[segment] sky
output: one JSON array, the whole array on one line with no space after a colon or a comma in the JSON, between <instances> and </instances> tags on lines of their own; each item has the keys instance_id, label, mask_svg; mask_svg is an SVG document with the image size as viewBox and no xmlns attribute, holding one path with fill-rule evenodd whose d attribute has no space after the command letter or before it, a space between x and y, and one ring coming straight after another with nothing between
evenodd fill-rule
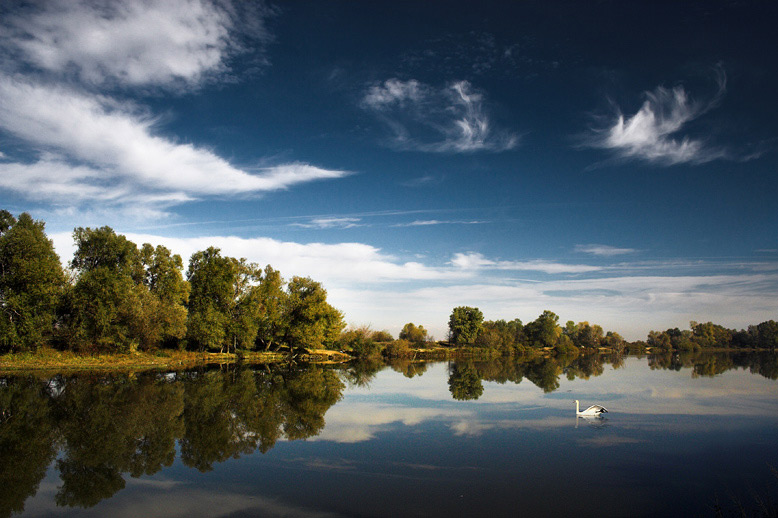
<instances>
[{"instance_id":1,"label":"sky","mask_svg":"<svg viewBox=\"0 0 778 518\"><path fill-rule=\"evenodd\" d=\"M137 243L163 244L187 260L193 252L215 245L223 254L274 267L285 277L309 276L325 285L330 303L344 312L347 323L398 332L407 321L425 326L436 339L445 339L451 308L464 305L480 307L486 319L534 320L546 308L566 320L595 322L630 339L643 339L650 329L688 328L690 321L712 321L736 329L778 317L778 70L776 63L778 4L771 2L540 2L232 2L228 0L58 1L10 1L0 4L0 206L14 214L25 212L42 221L64 263L73 258L73 228L109 226Z\"/></svg>"}]
</instances>

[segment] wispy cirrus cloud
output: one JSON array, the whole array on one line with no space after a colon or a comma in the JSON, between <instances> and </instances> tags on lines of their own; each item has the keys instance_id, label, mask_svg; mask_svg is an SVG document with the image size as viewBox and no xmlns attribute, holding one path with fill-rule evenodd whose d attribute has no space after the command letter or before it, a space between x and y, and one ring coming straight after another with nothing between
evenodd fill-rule
<instances>
[{"instance_id":1,"label":"wispy cirrus cloud","mask_svg":"<svg viewBox=\"0 0 778 518\"><path fill-rule=\"evenodd\" d=\"M121 204L144 202L160 205L181 203L204 195L247 194L274 191L312 180L339 178L349 174L344 171L329 170L306 164L286 164L252 171L234 166L211 151L191 144L178 143L155 134L156 120L130 103L123 103L108 97L90 95L64 87L54 87L20 79L0 76L0 127L37 149L48 150L38 160L31 162L8 162L0 164L0 187L11 190L33 199L42 199L55 203L71 203L88 200Z\"/></svg>"},{"instance_id":2,"label":"wispy cirrus cloud","mask_svg":"<svg viewBox=\"0 0 778 518\"><path fill-rule=\"evenodd\" d=\"M465 270L503 270L526 271L536 271L551 274L573 274L600 271L603 268L596 266L573 264L567 264L550 261L541 260L521 261L497 261L489 259L479 253L470 252L466 253L456 253L451 260L451 264L456 267Z\"/></svg>"},{"instance_id":3,"label":"wispy cirrus cloud","mask_svg":"<svg viewBox=\"0 0 778 518\"><path fill-rule=\"evenodd\" d=\"M7 15L3 24L5 31L4 46L22 61L35 68L59 76L75 77L82 83L99 86L129 86L196 87L208 78L229 72L228 58L247 49L247 42L260 49L271 37L265 26L265 19L273 12L260 4L234 3L228 1L184 0L173 1L149 0L138 2L67 0L56 0L24 6L19 12Z\"/></svg>"},{"instance_id":4,"label":"wispy cirrus cloud","mask_svg":"<svg viewBox=\"0 0 778 518\"><path fill-rule=\"evenodd\" d=\"M632 248L620 248L607 245L595 244L579 244L574 247L575 252L584 253L599 256L609 257L612 256L630 254L637 252L637 250Z\"/></svg>"},{"instance_id":5,"label":"wispy cirrus cloud","mask_svg":"<svg viewBox=\"0 0 778 518\"><path fill-rule=\"evenodd\" d=\"M315 218L307 223L292 223L291 226L295 226L305 228L321 229L342 228L352 228L360 226L361 218L341 217L332 217L330 218Z\"/></svg>"},{"instance_id":6,"label":"wispy cirrus cloud","mask_svg":"<svg viewBox=\"0 0 778 518\"><path fill-rule=\"evenodd\" d=\"M0 23L4 35L0 40L0 48L16 59L0 60L0 129L19 140L14 153L0 164L0 188L31 200L61 208L78 206L85 211L104 211L107 206L123 211L129 206L136 215L164 216L168 207L209 196L252 195L284 189L315 180L340 178L350 173L297 162L261 167L232 164L207 147L162 136L160 120L139 102L116 96L116 87L142 93L148 88L195 88L210 78L221 77L228 71L228 57L242 49L247 38L266 40L270 38L264 28L262 7L200 0L154 1L140 2L48 2L11 9Z\"/></svg>"},{"instance_id":7,"label":"wispy cirrus cloud","mask_svg":"<svg viewBox=\"0 0 778 518\"><path fill-rule=\"evenodd\" d=\"M699 164L727 157L728 153L722 148L709 145L701 138L694 138L684 133L690 123L718 105L726 91L726 77L721 70L717 76L718 89L712 99L706 102L694 101L681 84L670 89L660 86L644 93L645 99L640 109L632 116L624 115L620 108L616 107L616 114L604 128L594 129L586 144L591 147L611 150L621 159L637 159L667 165L686 163Z\"/></svg>"},{"instance_id":8,"label":"wispy cirrus cloud","mask_svg":"<svg viewBox=\"0 0 778 518\"><path fill-rule=\"evenodd\" d=\"M495 127L488 112L485 96L482 92L475 90L468 81L457 81L439 89L413 79L405 81L395 78L369 86L360 103L362 108L376 115L392 132L391 144L399 149L441 153L464 153L482 151L500 152L515 148L520 140L517 134Z\"/></svg>"},{"instance_id":9,"label":"wispy cirrus cloud","mask_svg":"<svg viewBox=\"0 0 778 518\"><path fill-rule=\"evenodd\" d=\"M433 219L431 220L418 220L408 223L403 223L392 225L395 227L421 227L425 226L448 225L468 225L483 224L487 223L486 221L472 220L462 221L464 220L441 220Z\"/></svg>"}]
</instances>

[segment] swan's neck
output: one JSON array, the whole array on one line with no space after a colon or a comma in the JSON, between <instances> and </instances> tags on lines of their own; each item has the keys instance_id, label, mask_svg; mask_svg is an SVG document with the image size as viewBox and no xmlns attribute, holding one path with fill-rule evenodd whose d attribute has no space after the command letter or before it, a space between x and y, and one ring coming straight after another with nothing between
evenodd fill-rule
<instances>
[{"instance_id":1,"label":"swan's neck","mask_svg":"<svg viewBox=\"0 0 778 518\"><path fill-rule=\"evenodd\" d=\"M576 406L576 412L577 414L580 413L579 405L579 401L577 400L575 400Z\"/></svg>"}]
</instances>

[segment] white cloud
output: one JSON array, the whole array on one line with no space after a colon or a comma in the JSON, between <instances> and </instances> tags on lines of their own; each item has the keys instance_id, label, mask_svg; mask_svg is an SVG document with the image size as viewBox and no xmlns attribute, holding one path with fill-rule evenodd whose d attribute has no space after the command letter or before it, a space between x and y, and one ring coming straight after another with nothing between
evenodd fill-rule
<instances>
[{"instance_id":1,"label":"white cloud","mask_svg":"<svg viewBox=\"0 0 778 518\"><path fill-rule=\"evenodd\" d=\"M363 106L376 110L385 110L390 108L395 105L404 105L406 102L411 103L419 103L432 93L427 86L415 80L404 81L394 78L385 81L383 84L375 84L370 87L362 100Z\"/></svg>"},{"instance_id":2,"label":"white cloud","mask_svg":"<svg viewBox=\"0 0 778 518\"><path fill-rule=\"evenodd\" d=\"M359 226L361 219L357 218L343 217L332 217L328 218L316 218L311 220L310 223L293 223L290 225L306 228L322 229L339 228L353 228Z\"/></svg>"},{"instance_id":3,"label":"white cloud","mask_svg":"<svg viewBox=\"0 0 778 518\"><path fill-rule=\"evenodd\" d=\"M451 264L464 270L490 269L497 270L537 271L549 274L576 273L595 272L603 269L601 267L595 266L558 263L549 261L538 260L526 261L496 261L485 258L482 254L478 253L469 252L467 253L455 253L451 261Z\"/></svg>"},{"instance_id":4,"label":"white cloud","mask_svg":"<svg viewBox=\"0 0 778 518\"><path fill-rule=\"evenodd\" d=\"M33 146L54 152L31 164L13 163L0 164L4 173L0 186L34 199L47 197L49 201L70 204L78 201L89 200L127 204L144 200L148 204L162 205L179 203L204 195L248 194L284 189L296 184L321 179L339 178L349 174L344 171L328 170L306 164L295 163L260 169L252 172L234 166L211 151L188 143L178 143L155 134L155 121L132 105L101 96L89 96L67 88L47 86L20 79L0 76L0 126ZM51 187L45 194L40 193L41 184Z\"/></svg>"},{"instance_id":5,"label":"white cloud","mask_svg":"<svg viewBox=\"0 0 778 518\"><path fill-rule=\"evenodd\" d=\"M607 245L591 244L584 245L580 244L575 246L575 251L577 252L590 254L592 255L609 257L611 256L635 253L638 250L630 248L620 248Z\"/></svg>"},{"instance_id":6,"label":"white cloud","mask_svg":"<svg viewBox=\"0 0 778 518\"><path fill-rule=\"evenodd\" d=\"M208 76L227 72L226 59L243 48L239 36L246 35L259 42L269 38L263 24L263 14L257 8L250 13L236 11L237 4L199 0L147 0L131 2L113 1L60 0L35 4L35 9L25 9L20 14L8 16L5 22L8 44L18 50L24 61L39 69L62 76L76 75L83 83L95 85L116 84L124 86L195 86Z\"/></svg>"},{"instance_id":7,"label":"white cloud","mask_svg":"<svg viewBox=\"0 0 778 518\"><path fill-rule=\"evenodd\" d=\"M696 102L691 99L682 85L669 89L659 86L652 92L645 92L646 99L638 112L631 116L625 116L619 109L615 118L606 129L596 131L588 144L593 147L613 150L622 158L633 158L670 165L685 163L703 163L726 157L724 150L706 146L702 140L679 134L689 123L717 105L725 90L726 80L722 72L719 76L719 89L713 100L707 103Z\"/></svg>"},{"instance_id":8,"label":"white cloud","mask_svg":"<svg viewBox=\"0 0 778 518\"><path fill-rule=\"evenodd\" d=\"M500 152L517 147L519 139L517 135L494 127L486 109L486 102L483 94L473 89L468 81L455 82L442 89L437 89L413 79L405 81L394 78L370 86L361 101L361 107L372 112L389 127L393 135L392 142L397 148L430 152L449 153L460 153L480 151Z\"/></svg>"},{"instance_id":9,"label":"white cloud","mask_svg":"<svg viewBox=\"0 0 778 518\"><path fill-rule=\"evenodd\" d=\"M211 236L191 238L174 238L143 234L125 233L127 238L139 245L147 242L154 245L161 244L182 256L185 261L195 252L213 246L221 249L223 255L247 259L260 265L271 264L285 275L309 276L324 283L326 287L353 283L357 284L414 280L430 280L461 279L467 277L467 273L444 268L429 267L417 262L402 262L372 246L358 243L342 243L336 244L284 242L269 238L244 238L228 236ZM72 257L74 250L71 233L57 233L50 235L60 256L63 260Z\"/></svg>"},{"instance_id":10,"label":"white cloud","mask_svg":"<svg viewBox=\"0 0 778 518\"><path fill-rule=\"evenodd\" d=\"M390 429L391 425L401 423L406 426L417 426L423 422L435 419L449 419L466 417L469 413L458 409L436 408L416 408L394 404L368 403L353 402L347 406L335 406L328 411L326 417L327 425L321 434L308 440L317 441L330 441L342 443L354 443L367 441L375 438L376 434Z\"/></svg>"},{"instance_id":11,"label":"white cloud","mask_svg":"<svg viewBox=\"0 0 778 518\"><path fill-rule=\"evenodd\" d=\"M406 227L427 226L431 226L453 224L469 225L476 224L482 224L486 223L485 221L471 220L473 221L451 220L434 220L416 220L410 223L398 224L392 225L395 227Z\"/></svg>"}]
</instances>

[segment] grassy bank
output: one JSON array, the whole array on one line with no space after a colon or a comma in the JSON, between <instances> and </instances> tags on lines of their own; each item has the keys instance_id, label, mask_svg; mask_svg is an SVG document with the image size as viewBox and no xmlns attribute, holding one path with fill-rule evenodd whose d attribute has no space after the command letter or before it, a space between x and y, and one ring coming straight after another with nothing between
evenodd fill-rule
<instances>
[{"instance_id":1,"label":"grassy bank","mask_svg":"<svg viewBox=\"0 0 778 518\"><path fill-rule=\"evenodd\" d=\"M291 358L287 352L262 352L216 353L167 350L152 352L135 352L123 354L114 353L88 355L46 348L42 348L34 352L5 354L0 356L0 373L7 373L25 371L44 371L57 372L90 370L95 371L109 371L175 370L192 368L205 365L234 363L240 361L249 364L259 364L286 361ZM350 357L342 353L325 350L308 350L293 356L294 360L321 363L327 363L347 361Z\"/></svg>"}]
</instances>

